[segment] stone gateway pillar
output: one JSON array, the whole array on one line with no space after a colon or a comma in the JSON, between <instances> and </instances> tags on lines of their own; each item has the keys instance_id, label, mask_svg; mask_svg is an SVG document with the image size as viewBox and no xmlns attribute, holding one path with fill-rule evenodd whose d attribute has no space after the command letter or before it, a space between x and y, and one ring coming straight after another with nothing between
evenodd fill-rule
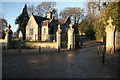
<instances>
[{"instance_id":1,"label":"stone gateway pillar","mask_svg":"<svg viewBox=\"0 0 120 80\"><path fill-rule=\"evenodd\" d=\"M109 53L114 53L115 47L115 26L112 25L113 19L112 21L111 16L107 22L110 24L106 27L105 31L106 33L106 52Z\"/></svg>"},{"instance_id":2,"label":"stone gateway pillar","mask_svg":"<svg viewBox=\"0 0 120 80\"><path fill-rule=\"evenodd\" d=\"M62 30L60 28L60 23L58 26L58 29L56 33L57 37L56 36L57 44L58 48L61 48L61 34Z\"/></svg>"},{"instance_id":3,"label":"stone gateway pillar","mask_svg":"<svg viewBox=\"0 0 120 80\"><path fill-rule=\"evenodd\" d=\"M21 31L19 31L19 40L23 40L23 35Z\"/></svg>"},{"instance_id":4,"label":"stone gateway pillar","mask_svg":"<svg viewBox=\"0 0 120 80\"><path fill-rule=\"evenodd\" d=\"M68 29L68 45L67 49L74 49L74 29L72 28L72 24L68 25L71 27Z\"/></svg>"},{"instance_id":5,"label":"stone gateway pillar","mask_svg":"<svg viewBox=\"0 0 120 80\"><path fill-rule=\"evenodd\" d=\"M7 43L7 49L13 48L12 47L12 30L10 29L11 27L9 23L8 29L9 28L6 33L5 39Z\"/></svg>"}]
</instances>

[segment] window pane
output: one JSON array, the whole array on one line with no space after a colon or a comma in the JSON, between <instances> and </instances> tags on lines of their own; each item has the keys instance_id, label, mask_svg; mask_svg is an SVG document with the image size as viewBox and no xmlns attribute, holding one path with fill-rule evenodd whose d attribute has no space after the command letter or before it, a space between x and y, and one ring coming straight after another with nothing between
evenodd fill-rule
<instances>
[{"instance_id":1,"label":"window pane","mask_svg":"<svg viewBox=\"0 0 120 80\"><path fill-rule=\"evenodd\" d=\"M30 32L29 30L30 33L28 34L33 35L34 34L33 29L34 28L30 28Z\"/></svg>"}]
</instances>

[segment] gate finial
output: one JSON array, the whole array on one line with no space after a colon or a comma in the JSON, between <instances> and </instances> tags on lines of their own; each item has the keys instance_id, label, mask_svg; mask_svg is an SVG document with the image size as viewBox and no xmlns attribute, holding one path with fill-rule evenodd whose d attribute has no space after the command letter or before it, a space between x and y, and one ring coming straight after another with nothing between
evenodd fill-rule
<instances>
[{"instance_id":1,"label":"gate finial","mask_svg":"<svg viewBox=\"0 0 120 80\"><path fill-rule=\"evenodd\" d=\"M110 24L112 24L113 21L110 16L109 19L107 22Z\"/></svg>"}]
</instances>

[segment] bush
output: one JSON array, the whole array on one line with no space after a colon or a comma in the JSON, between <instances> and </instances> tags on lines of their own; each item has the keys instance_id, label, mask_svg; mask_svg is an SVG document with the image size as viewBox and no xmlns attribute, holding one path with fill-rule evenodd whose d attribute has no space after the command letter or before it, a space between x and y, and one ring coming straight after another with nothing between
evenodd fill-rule
<instances>
[{"instance_id":1,"label":"bush","mask_svg":"<svg viewBox=\"0 0 120 80\"><path fill-rule=\"evenodd\" d=\"M120 49L116 49L118 50L115 52L120 53Z\"/></svg>"},{"instance_id":2,"label":"bush","mask_svg":"<svg viewBox=\"0 0 120 80\"><path fill-rule=\"evenodd\" d=\"M61 48L67 48L67 43L69 42L65 41L62 41L61 46Z\"/></svg>"},{"instance_id":3,"label":"bush","mask_svg":"<svg viewBox=\"0 0 120 80\"><path fill-rule=\"evenodd\" d=\"M89 28L85 31L86 35L86 38L94 40L95 38L95 31L94 33L93 28Z\"/></svg>"},{"instance_id":4,"label":"bush","mask_svg":"<svg viewBox=\"0 0 120 80\"><path fill-rule=\"evenodd\" d=\"M105 26L104 28L105 24L104 26L103 22L100 21L102 20L96 20L96 22L94 24L94 30L96 34L95 35L96 39L98 40L102 40L105 36Z\"/></svg>"}]
</instances>

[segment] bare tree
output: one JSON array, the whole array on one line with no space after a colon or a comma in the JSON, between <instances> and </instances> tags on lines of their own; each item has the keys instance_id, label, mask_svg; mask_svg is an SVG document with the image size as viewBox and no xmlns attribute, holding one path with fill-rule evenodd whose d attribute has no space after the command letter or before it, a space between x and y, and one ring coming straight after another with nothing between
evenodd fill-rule
<instances>
[{"instance_id":1,"label":"bare tree","mask_svg":"<svg viewBox=\"0 0 120 80\"><path fill-rule=\"evenodd\" d=\"M56 6L56 2L43 2L37 6L32 6L34 5L30 6L29 7L28 9L29 13L33 13L39 16L46 16L46 12L50 11L51 13L54 9L54 6Z\"/></svg>"},{"instance_id":2,"label":"bare tree","mask_svg":"<svg viewBox=\"0 0 120 80\"><path fill-rule=\"evenodd\" d=\"M6 28L7 28L7 22L4 18L0 18L0 29L2 30Z\"/></svg>"},{"instance_id":3,"label":"bare tree","mask_svg":"<svg viewBox=\"0 0 120 80\"><path fill-rule=\"evenodd\" d=\"M75 24L80 22L80 21L84 16L84 9L82 9L79 7L68 7L66 8L59 13L61 14L59 14L61 18L65 18L69 16L71 17L71 21Z\"/></svg>"},{"instance_id":4,"label":"bare tree","mask_svg":"<svg viewBox=\"0 0 120 80\"><path fill-rule=\"evenodd\" d=\"M35 9L36 10L34 5L30 5L29 7L28 5L28 12L29 14L34 13L35 13Z\"/></svg>"},{"instance_id":5,"label":"bare tree","mask_svg":"<svg viewBox=\"0 0 120 80\"><path fill-rule=\"evenodd\" d=\"M0 38L4 39L5 37L5 28L7 28L7 20L5 19L4 18L2 14L0 14L0 33L3 33L1 34L0 34Z\"/></svg>"},{"instance_id":6,"label":"bare tree","mask_svg":"<svg viewBox=\"0 0 120 80\"><path fill-rule=\"evenodd\" d=\"M36 7L43 9L46 13L48 11L52 11L54 6L56 5L56 2L42 2L41 4Z\"/></svg>"},{"instance_id":7,"label":"bare tree","mask_svg":"<svg viewBox=\"0 0 120 80\"><path fill-rule=\"evenodd\" d=\"M87 2L86 5L86 12L87 16L91 21L90 22L97 18L100 18L101 17L101 13L102 9L104 9L106 6L106 2L102 2L102 0L96 0L93 2Z\"/></svg>"}]
</instances>

